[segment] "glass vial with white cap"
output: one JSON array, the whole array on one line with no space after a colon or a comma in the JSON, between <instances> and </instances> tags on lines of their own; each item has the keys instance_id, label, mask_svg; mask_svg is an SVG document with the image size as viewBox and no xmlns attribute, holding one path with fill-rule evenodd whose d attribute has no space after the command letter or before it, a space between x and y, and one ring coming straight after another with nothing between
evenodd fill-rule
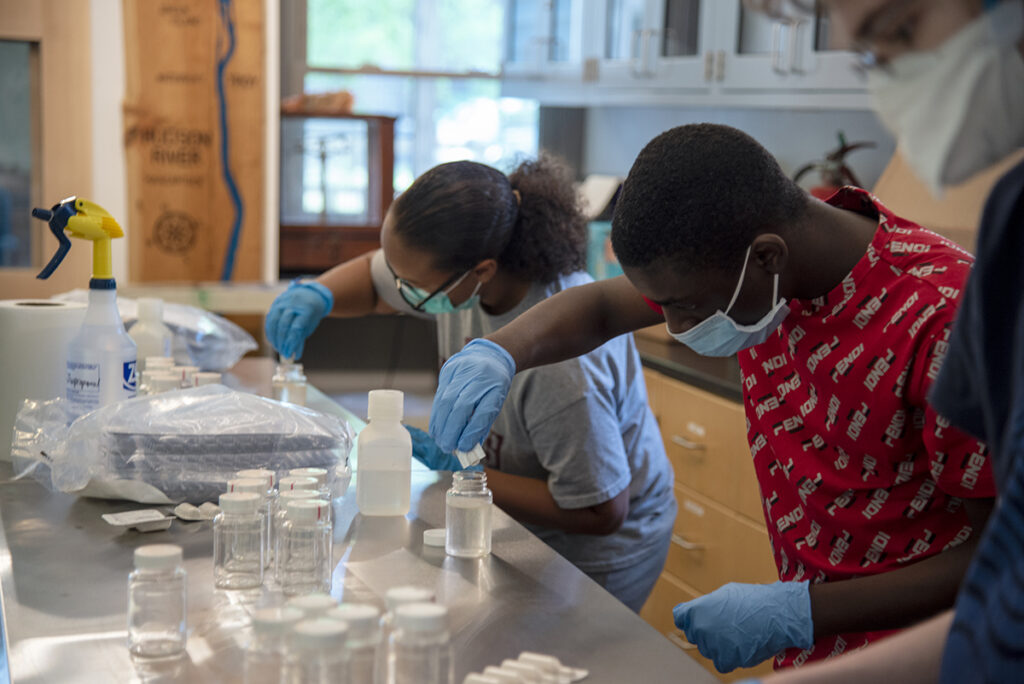
<instances>
[{"instance_id":1,"label":"glass vial with white cap","mask_svg":"<svg viewBox=\"0 0 1024 684\"><path fill-rule=\"evenodd\" d=\"M385 593L385 607L386 611L380 620L380 635L382 646L378 651L378 671L382 677L388 672L388 645L395 621L395 612L399 606L415 603L432 603L435 599L435 594L433 590L427 588L408 585L402 585L388 589Z\"/></svg>"},{"instance_id":2,"label":"glass vial with white cap","mask_svg":"<svg viewBox=\"0 0 1024 684\"><path fill-rule=\"evenodd\" d=\"M325 617L330 610L338 606L337 601L328 594L321 592L316 592L291 598L286 602L285 607L292 608L298 610L304 615L304 620L311 620L316 618Z\"/></svg>"},{"instance_id":3,"label":"glass vial with white cap","mask_svg":"<svg viewBox=\"0 0 1024 684\"><path fill-rule=\"evenodd\" d=\"M373 390L369 393L368 412L369 423L359 434L357 442L357 503L360 513L369 516L405 516L410 510L412 444L411 437L402 424L404 394L399 390Z\"/></svg>"},{"instance_id":4,"label":"glass vial with white cap","mask_svg":"<svg viewBox=\"0 0 1024 684\"><path fill-rule=\"evenodd\" d=\"M300 621L292 631L289 650L286 660L286 672L282 681L291 684L325 684L338 682L344 684L348 658L345 642L348 628L345 623L325 618Z\"/></svg>"},{"instance_id":5,"label":"glass vial with white cap","mask_svg":"<svg viewBox=\"0 0 1024 684\"><path fill-rule=\"evenodd\" d=\"M254 493L261 497L261 512L263 516L264 529L263 538L264 547L262 551L264 562L264 568L270 568L271 552L270 532L272 509L272 500L268 492L265 478L253 478L237 477L228 481L227 492Z\"/></svg>"},{"instance_id":6,"label":"glass vial with white cap","mask_svg":"<svg viewBox=\"0 0 1024 684\"><path fill-rule=\"evenodd\" d=\"M387 684L454 684L447 607L432 603L411 603L397 607L395 614L395 628L390 637Z\"/></svg>"},{"instance_id":7,"label":"glass vial with white cap","mask_svg":"<svg viewBox=\"0 0 1024 684\"><path fill-rule=\"evenodd\" d=\"M137 348L137 357L143 364L141 370L150 369L149 359L155 357L169 357L171 353L172 339L172 334L170 330L163 322L163 300L155 298L140 298L136 300L137 306L137 319L128 330L128 335L135 341Z\"/></svg>"},{"instance_id":8,"label":"glass vial with white cap","mask_svg":"<svg viewBox=\"0 0 1024 684\"><path fill-rule=\"evenodd\" d=\"M186 640L186 573L182 565L182 550L180 546L168 544L156 544L137 547L134 553L134 571L129 575L128 588L128 639L130 652L137 657L164 657L174 655L184 651Z\"/></svg>"},{"instance_id":9,"label":"glass vial with white cap","mask_svg":"<svg viewBox=\"0 0 1024 684\"><path fill-rule=\"evenodd\" d=\"M282 591L289 597L314 592L330 592L333 571L332 552L333 532L328 512L330 503L321 499L288 500L285 519L280 531L278 574Z\"/></svg>"},{"instance_id":10,"label":"glass vial with white cap","mask_svg":"<svg viewBox=\"0 0 1024 684\"><path fill-rule=\"evenodd\" d=\"M273 399L280 401L305 406L307 390L307 381L302 364L291 360L282 358L276 369L272 379Z\"/></svg>"},{"instance_id":11,"label":"glass vial with white cap","mask_svg":"<svg viewBox=\"0 0 1024 684\"><path fill-rule=\"evenodd\" d=\"M289 501L304 499L318 499L317 491L311 490L294 489L281 491L274 503L271 528L273 544L273 557L274 579L280 584L280 565L278 561L281 556L280 547L282 526L287 519L287 505Z\"/></svg>"},{"instance_id":12,"label":"glass vial with white cap","mask_svg":"<svg viewBox=\"0 0 1024 684\"><path fill-rule=\"evenodd\" d=\"M376 607L368 604L344 603L327 612L327 617L344 622L349 626L346 643L349 652L348 675L346 681L350 684L377 684L377 662L378 652L381 648L380 627L380 612Z\"/></svg>"},{"instance_id":13,"label":"glass vial with white cap","mask_svg":"<svg viewBox=\"0 0 1024 684\"><path fill-rule=\"evenodd\" d=\"M261 586L263 582L264 564L263 556L265 527L261 510L262 497L254 493L233 492L222 494L219 499L220 513L214 518L214 582L218 589L247 589Z\"/></svg>"},{"instance_id":14,"label":"glass vial with white cap","mask_svg":"<svg viewBox=\"0 0 1024 684\"><path fill-rule=\"evenodd\" d=\"M329 478L329 473L328 469L315 467L292 468L289 472L289 477L309 477L317 480L317 488L321 497L329 501L333 498Z\"/></svg>"},{"instance_id":15,"label":"glass vial with white cap","mask_svg":"<svg viewBox=\"0 0 1024 684\"><path fill-rule=\"evenodd\" d=\"M481 558L491 553L492 511L493 494L487 487L487 476L483 471L464 470L453 472L453 485L446 493L446 533L445 550L448 555L466 558Z\"/></svg>"},{"instance_id":16,"label":"glass vial with white cap","mask_svg":"<svg viewBox=\"0 0 1024 684\"><path fill-rule=\"evenodd\" d=\"M252 615L252 637L245 651L243 671L244 684L280 684L282 676L288 640L293 627L303 619L303 612L285 606L284 608L269 608L258 610Z\"/></svg>"}]
</instances>

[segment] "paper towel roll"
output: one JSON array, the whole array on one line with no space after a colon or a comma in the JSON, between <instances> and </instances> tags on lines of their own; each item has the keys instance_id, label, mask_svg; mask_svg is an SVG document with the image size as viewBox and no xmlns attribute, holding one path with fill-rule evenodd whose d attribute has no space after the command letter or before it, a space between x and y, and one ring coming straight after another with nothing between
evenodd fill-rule
<instances>
[{"instance_id":1,"label":"paper towel roll","mask_svg":"<svg viewBox=\"0 0 1024 684\"><path fill-rule=\"evenodd\" d=\"M82 324L86 308L86 304L46 300L0 300L0 459L10 460L10 444L15 416L24 399L48 399L63 396L66 373L66 360L69 343Z\"/></svg>"}]
</instances>

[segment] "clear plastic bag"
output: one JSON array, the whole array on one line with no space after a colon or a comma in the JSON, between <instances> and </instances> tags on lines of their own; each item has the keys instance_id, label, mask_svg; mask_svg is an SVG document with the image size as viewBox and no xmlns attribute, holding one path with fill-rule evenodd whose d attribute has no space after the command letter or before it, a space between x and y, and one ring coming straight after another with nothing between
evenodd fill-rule
<instances>
[{"instance_id":1,"label":"clear plastic bag","mask_svg":"<svg viewBox=\"0 0 1024 684\"><path fill-rule=\"evenodd\" d=\"M31 475L51 489L107 498L120 498L153 504L187 502L196 504L217 499L237 470L262 467L283 475L295 467L322 467L339 480L349 475L348 458L353 442L353 431L343 420L307 408L279 402L256 395L230 390L218 384L127 400L99 408L71 422L65 400L25 401L16 418L12 448L15 472L20 476Z\"/></svg>"},{"instance_id":2,"label":"clear plastic bag","mask_svg":"<svg viewBox=\"0 0 1024 684\"><path fill-rule=\"evenodd\" d=\"M201 370L222 372L234 366L247 352L259 348L256 340L242 328L223 317L196 307L165 302L163 321L173 334L172 350L177 365L197 365ZM126 327L137 319L137 301L120 295L117 299L119 312ZM77 289L52 297L61 301L88 302L88 290Z\"/></svg>"}]
</instances>

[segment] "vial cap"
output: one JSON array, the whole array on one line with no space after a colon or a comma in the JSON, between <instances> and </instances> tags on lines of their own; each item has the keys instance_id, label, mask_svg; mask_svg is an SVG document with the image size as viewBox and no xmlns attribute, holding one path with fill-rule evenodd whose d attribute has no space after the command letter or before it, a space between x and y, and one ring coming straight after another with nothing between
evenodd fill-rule
<instances>
[{"instance_id":1,"label":"vial cap","mask_svg":"<svg viewBox=\"0 0 1024 684\"><path fill-rule=\"evenodd\" d=\"M532 665L509 659L505 659L501 664L501 669L511 672L519 674L524 681L531 683L538 682L542 682L544 678L542 671Z\"/></svg>"},{"instance_id":2,"label":"vial cap","mask_svg":"<svg viewBox=\"0 0 1024 684\"><path fill-rule=\"evenodd\" d=\"M448 611L446 607L435 603L409 603L396 607L395 612L395 623L398 628L414 632L438 632L447 630L448 616Z\"/></svg>"},{"instance_id":3,"label":"vial cap","mask_svg":"<svg viewBox=\"0 0 1024 684\"><path fill-rule=\"evenodd\" d=\"M533 652L524 651L519 655L518 662L533 666L549 674L558 675L562 666L559 659L550 655Z\"/></svg>"},{"instance_id":4,"label":"vial cap","mask_svg":"<svg viewBox=\"0 0 1024 684\"><path fill-rule=\"evenodd\" d=\"M339 649L343 647L348 629L347 623L325 618L317 618L310 620L304 620L295 625L292 632L292 645L301 649Z\"/></svg>"},{"instance_id":5,"label":"vial cap","mask_svg":"<svg viewBox=\"0 0 1024 684\"><path fill-rule=\"evenodd\" d=\"M380 612L376 607L368 604L344 603L327 612L327 617L347 623L349 627L348 638L365 638L375 633L379 626Z\"/></svg>"},{"instance_id":6,"label":"vial cap","mask_svg":"<svg viewBox=\"0 0 1024 684\"><path fill-rule=\"evenodd\" d=\"M134 566L139 569L156 570L167 570L176 568L182 563L183 553L181 546L169 544L152 544L136 548L134 552Z\"/></svg>"},{"instance_id":7,"label":"vial cap","mask_svg":"<svg viewBox=\"0 0 1024 684\"><path fill-rule=\"evenodd\" d=\"M401 421L404 414L404 395L402 391L396 390L371 390L368 395L368 418L372 420L376 419Z\"/></svg>"},{"instance_id":8,"label":"vial cap","mask_svg":"<svg viewBox=\"0 0 1024 684\"><path fill-rule=\"evenodd\" d=\"M294 490L287 490L280 492L279 497L286 507L288 501L303 499L313 499L317 498L318 494L315 490L304 490L296 489Z\"/></svg>"},{"instance_id":9,"label":"vial cap","mask_svg":"<svg viewBox=\"0 0 1024 684\"><path fill-rule=\"evenodd\" d=\"M314 522L329 519L330 505L327 501L320 499L292 499L287 502L287 516L289 520L300 522Z\"/></svg>"},{"instance_id":10,"label":"vial cap","mask_svg":"<svg viewBox=\"0 0 1024 684\"><path fill-rule=\"evenodd\" d=\"M163 300L156 298L139 298L136 300L137 306L137 316L140 321L149 322L163 322Z\"/></svg>"},{"instance_id":11,"label":"vial cap","mask_svg":"<svg viewBox=\"0 0 1024 684\"><path fill-rule=\"evenodd\" d=\"M266 494L267 488L265 480L253 478L236 478L228 481L227 490L229 492L253 493L262 496Z\"/></svg>"},{"instance_id":12,"label":"vial cap","mask_svg":"<svg viewBox=\"0 0 1024 684\"><path fill-rule=\"evenodd\" d=\"M406 585L391 588L386 591L385 596L385 600L388 610L393 612L398 607L405 604L433 602L435 596L432 590L425 588Z\"/></svg>"},{"instance_id":13,"label":"vial cap","mask_svg":"<svg viewBox=\"0 0 1024 684\"><path fill-rule=\"evenodd\" d=\"M314 467L305 467L303 468L297 468L289 470L289 476L294 477L306 477L316 479L318 487L326 484L328 471L326 469Z\"/></svg>"},{"instance_id":14,"label":"vial cap","mask_svg":"<svg viewBox=\"0 0 1024 684\"><path fill-rule=\"evenodd\" d=\"M147 370L150 369L154 370L160 368L170 370L174 367L174 357L158 356L150 356L145 358L145 366Z\"/></svg>"},{"instance_id":15,"label":"vial cap","mask_svg":"<svg viewBox=\"0 0 1024 684\"><path fill-rule=\"evenodd\" d=\"M495 666L489 666L485 668L484 673L493 678L501 684L528 684L528 681L517 672L510 671L504 668Z\"/></svg>"},{"instance_id":16,"label":"vial cap","mask_svg":"<svg viewBox=\"0 0 1024 684\"><path fill-rule=\"evenodd\" d=\"M218 372L198 372L194 374L193 378L195 386L202 386L214 384L221 384L222 380L222 374Z\"/></svg>"},{"instance_id":17,"label":"vial cap","mask_svg":"<svg viewBox=\"0 0 1024 684\"><path fill-rule=\"evenodd\" d=\"M336 601L329 595L324 593L311 593L304 595L295 597L287 601L285 605L286 607L295 609L300 611L307 619L321 616L338 605Z\"/></svg>"},{"instance_id":18,"label":"vial cap","mask_svg":"<svg viewBox=\"0 0 1024 684\"><path fill-rule=\"evenodd\" d=\"M259 479L264 481L266 485L265 489L269 490L273 487L275 479L275 474L273 471L265 469L244 469L236 472L236 478L251 479Z\"/></svg>"},{"instance_id":19,"label":"vial cap","mask_svg":"<svg viewBox=\"0 0 1024 684\"><path fill-rule=\"evenodd\" d=\"M446 528L434 528L423 531L423 542L425 546L444 547L446 543Z\"/></svg>"},{"instance_id":20,"label":"vial cap","mask_svg":"<svg viewBox=\"0 0 1024 684\"><path fill-rule=\"evenodd\" d=\"M257 494L246 492L229 492L219 496L219 505L223 512L228 513L254 513L258 511L262 498Z\"/></svg>"},{"instance_id":21,"label":"vial cap","mask_svg":"<svg viewBox=\"0 0 1024 684\"><path fill-rule=\"evenodd\" d=\"M462 684L503 684L502 681L486 674L474 673L469 673L465 678Z\"/></svg>"},{"instance_id":22,"label":"vial cap","mask_svg":"<svg viewBox=\"0 0 1024 684\"><path fill-rule=\"evenodd\" d=\"M285 607L259 609L252 615L252 625L255 632L266 634L286 634L299 622L304 618L304 614L297 609Z\"/></svg>"},{"instance_id":23,"label":"vial cap","mask_svg":"<svg viewBox=\"0 0 1024 684\"><path fill-rule=\"evenodd\" d=\"M195 366L183 365L185 366L177 366L174 368L174 372L179 374L179 377L184 380L191 380L196 373L199 372L199 367Z\"/></svg>"},{"instance_id":24,"label":"vial cap","mask_svg":"<svg viewBox=\"0 0 1024 684\"><path fill-rule=\"evenodd\" d=\"M293 490L313 490L318 489L318 484L315 478L305 477L296 477L290 476L281 479L279 485L280 491Z\"/></svg>"},{"instance_id":25,"label":"vial cap","mask_svg":"<svg viewBox=\"0 0 1024 684\"><path fill-rule=\"evenodd\" d=\"M181 383L181 376L169 371L158 371L151 376L148 383L151 391L161 392L179 388Z\"/></svg>"}]
</instances>

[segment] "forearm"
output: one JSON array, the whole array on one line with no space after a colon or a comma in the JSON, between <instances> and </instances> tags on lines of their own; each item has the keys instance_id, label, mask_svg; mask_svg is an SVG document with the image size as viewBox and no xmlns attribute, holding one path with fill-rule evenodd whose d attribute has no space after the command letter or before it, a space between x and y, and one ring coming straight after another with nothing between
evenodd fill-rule
<instances>
[{"instance_id":1,"label":"forearm","mask_svg":"<svg viewBox=\"0 0 1024 684\"><path fill-rule=\"evenodd\" d=\"M664 319L647 305L626 278L621 277L567 289L538 304L502 328L488 336L490 340L505 348L515 361L517 371L557 362L585 354L608 340L625 333L657 323Z\"/></svg>"},{"instance_id":2,"label":"forearm","mask_svg":"<svg viewBox=\"0 0 1024 684\"><path fill-rule=\"evenodd\" d=\"M621 496L597 506L575 509L564 509L558 506L547 485L543 480L504 473L488 467L486 473L489 487L493 493L494 503L512 517L519 521L556 529L575 534L610 534L622 524L620 519L616 524L609 519L609 506L614 508ZM625 502L628 510L628 497ZM624 494L628 496L628 488Z\"/></svg>"},{"instance_id":3,"label":"forearm","mask_svg":"<svg viewBox=\"0 0 1024 684\"><path fill-rule=\"evenodd\" d=\"M795 669L788 670L762 680L764 684L808 684L826 682L830 684L876 684L880 681L907 684L923 684L936 682L939 677L942 654L947 638L953 615L952 611L947 611L927 621L859 651L833 659Z\"/></svg>"},{"instance_id":4,"label":"forearm","mask_svg":"<svg viewBox=\"0 0 1024 684\"><path fill-rule=\"evenodd\" d=\"M340 317L351 317L384 313L391 313L395 310L378 297L373 285L371 274L370 263L373 253L371 252L338 265L319 276L317 280L331 291L334 296L334 306L329 315Z\"/></svg>"},{"instance_id":5,"label":"forearm","mask_svg":"<svg viewBox=\"0 0 1024 684\"><path fill-rule=\"evenodd\" d=\"M847 632L871 631L902 628L928 618L953 606L957 592L975 549L977 534L964 544L909 566L881 574L849 580L810 585L811 609L815 638Z\"/></svg>"}]
</instances>

